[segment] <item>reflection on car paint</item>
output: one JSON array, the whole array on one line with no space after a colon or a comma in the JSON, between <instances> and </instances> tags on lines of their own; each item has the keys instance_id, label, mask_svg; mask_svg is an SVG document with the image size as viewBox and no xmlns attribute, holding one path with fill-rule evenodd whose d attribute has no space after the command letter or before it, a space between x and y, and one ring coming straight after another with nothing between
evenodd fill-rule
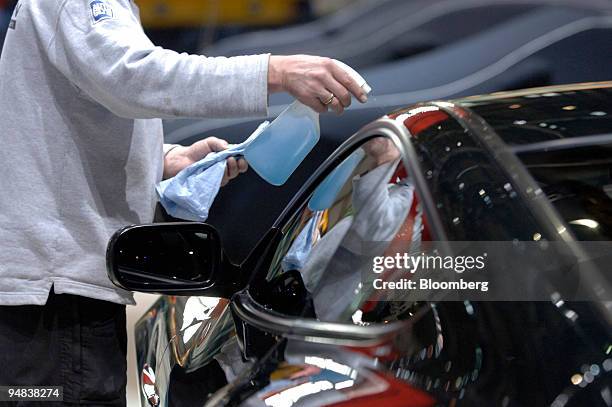
<instances>
[{"instance_id":1,"label":"reflection on car paint","mask_svg":"<svg viewBox=\"0 0 612 407\"><path fill-rule=\"evenodd\" d=\"M156 386L155 374L153 370L149 365L145 363L142 370L141 377L142 391L148 402L151 406L155 407L159 405L160 400Z\"/></svg>"},{"instance_id":2,"label":"reflection on car paint","mask_svg":"<svg viewBox=\"0 0 612 407\"><path fill-rule=\"evenodd\" d=\"M401 405L409 407L425 407L434 405L434 400L425 393L395 379L387 374L377 371L373 361L352 349L332 348L328 345L320 345L295 342L290 342L285 353L286 362L281 362L268 376L268 384L243 403L246 406L266 405L276 407L288 407L294 405L308 405L313 403L317 405L342 406L369 405L375 400L380 403L388 402L392 405Z\"/></svg>"},{"instance_id":3,"label":"reflection on car paint","mask_svg":"<svg viewBox=\"0 0 612 407\"><path fill-rule=\"evenodd\" d=\"M180 330L182 333L182 340L183 344L187 344L188 342L202 325L203 321L210 319L221 299L212 297L191 297L186 300L184 311L183 309L182 324ZM206 335L206 332L202 332L201 335Z\"/></svg>"}]
</instances>

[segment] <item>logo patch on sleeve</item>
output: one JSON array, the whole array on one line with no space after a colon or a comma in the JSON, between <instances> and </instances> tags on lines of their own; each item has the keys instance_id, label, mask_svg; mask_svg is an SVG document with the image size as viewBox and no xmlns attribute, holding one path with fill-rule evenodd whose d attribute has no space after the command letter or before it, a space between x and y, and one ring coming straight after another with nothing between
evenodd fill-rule
<instances>
[{"instance_id":1,"label":"logo patch on sleeve","mask_svg":"<svg viewBox=\"0 0 612 407\"><path fill-rule=\"evenodd\" d=\"M98 22L106 19L110 19L114 17L113 11L110 5L109 5L103 0L94 0L90 2L91 12L94 24Z\"/></svg>"}]
</instances>

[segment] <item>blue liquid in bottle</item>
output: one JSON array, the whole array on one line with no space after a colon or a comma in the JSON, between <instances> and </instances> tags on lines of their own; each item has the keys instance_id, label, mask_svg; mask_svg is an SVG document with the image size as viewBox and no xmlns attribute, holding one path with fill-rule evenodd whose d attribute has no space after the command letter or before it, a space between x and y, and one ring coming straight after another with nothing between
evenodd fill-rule
<instances>
[{"instance_id":1,"label":"blue liquid in bottle","mask_svg":"<svg viewBox=\"0 0 612 407\"><path fill-rule=\"evenodd\" d=\"M259 175L270 184L278 186L284 184L290 176L319 141L320 133L318 114L308 107L296 101L286 109L271 123L246 147L244 155L251 168Z\"/></svg>"}]
</instances>

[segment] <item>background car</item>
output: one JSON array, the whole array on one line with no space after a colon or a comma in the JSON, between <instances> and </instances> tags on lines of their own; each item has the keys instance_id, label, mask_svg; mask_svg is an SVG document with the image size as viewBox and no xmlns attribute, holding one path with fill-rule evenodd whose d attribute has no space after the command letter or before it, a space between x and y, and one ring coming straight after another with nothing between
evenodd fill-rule
<instances>
[{"instance_id":1,"label":"background car","mask_svg":"<svg viewBox=\"0 0 612 407\"><path fill-rule=\"evenodd\" d=\"M119 231L108 246L109 276L122 288L166 294L137 323L138 365L142 369L143 405L202 405L369 405L383 403L406 406L608 406L612 376L612 314L607 306L611 290L608 268L612 233L612 82L535 89L407 106L365 126L343 144L311 176L243 263L233 263L222 247L222 239L212 226L198 223L135 226ZM499 290L456 295L437 290L384 292L373 290L366 277L372 273L372 256L417 253L435 242L435 249L455 254L487 247L492 243L502 244L501 256L491 259L490 283ZM398 281L395 273L382 273L380 278L387 282Z\"/></svg>"},{"instance_id":2,"label":"background car","mask_svg":"<svg viewBox=\"0 0 612 407\"><path fill-rule=\"evenodd\" d=\"M465 1L432 0L425 1L386 0L382 1L359 1L351 7L343 7L336 12L314 21L295 26L230 36L202 49L201 54L213 56L228 56L267 53L282 55L300 53L325 56L340 59L352 66L360 69L411 56L467 38L518 16L562 6L599 13L611 10L610 4L599 0L577 1L573 0L561 1L540 0L524 1L491 0Z\"/></svg>"}]
</instances>

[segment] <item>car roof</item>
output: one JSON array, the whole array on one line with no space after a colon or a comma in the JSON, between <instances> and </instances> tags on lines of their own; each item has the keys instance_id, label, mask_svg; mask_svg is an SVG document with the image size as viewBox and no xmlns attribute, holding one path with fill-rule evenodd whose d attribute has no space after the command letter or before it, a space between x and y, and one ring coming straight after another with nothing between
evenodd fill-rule
<instances>
[{"instance_id":1,"label":"car roof","mask_svg":"<svg viewBox=\"0 0 612 407\"><path fill-rule=\"evenodd\" d=\"M457 99L455 103L468 108L485 120L507 145L514 146L547 143L559 143L596 144L602 142L604 138L610 139L612 132L612 82L601 82L538 88Z\"/></svg>"}]
</instances>

